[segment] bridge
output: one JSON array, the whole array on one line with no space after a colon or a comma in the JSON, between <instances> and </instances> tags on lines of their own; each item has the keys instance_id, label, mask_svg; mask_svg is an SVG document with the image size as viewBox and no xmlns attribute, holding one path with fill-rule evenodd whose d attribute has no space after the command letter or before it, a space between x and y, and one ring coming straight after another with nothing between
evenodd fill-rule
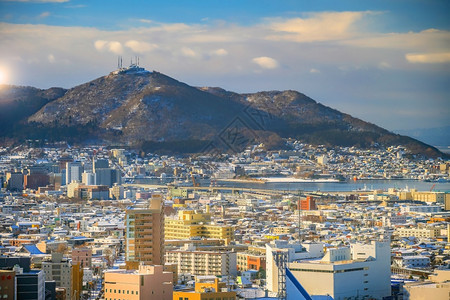
<instances>
[{"instance_id":1,"label":"bridge","mask_svg":"<svg viewBox=\"0 0 450 300\"><path fill-rule=\"evenodd\" d=\"M189 191L203 191L213 193L223 192L240 193L249 193L263 195L270 195L268 196L277 195L283 195L294 194L298 192L293 191L289 192L284 190L261 189L251 188L245 188L213 186L170 186L164 185L142 184L137 184L133 183L131 184L123 184L123 186L127 187L137 187L149 189L167 189L174 188L185 189Z\"/></svg>"},{"instance_id":2,"label":"bridge","mask_svg":"<svg viewBox=\"0 0 450 300\"><path fill-rule=\"evenodd\" d=\"M187 186L165 185L131 183L128 184L123 184L123 186L136 187L148 189L167 189L174 188L185 189L188 191L200 191L214 193L222 192L241 193L249 193L253 194L269 196L286 195L298 195L300 191L302 196L308 196L325 197L331 195L346 195L355 194L353 195L369 194L373 191L330 191L326 192L322 191L284 190L266 189L258 188L236 187L212 186Z\"/></svg>"}]
</instances>

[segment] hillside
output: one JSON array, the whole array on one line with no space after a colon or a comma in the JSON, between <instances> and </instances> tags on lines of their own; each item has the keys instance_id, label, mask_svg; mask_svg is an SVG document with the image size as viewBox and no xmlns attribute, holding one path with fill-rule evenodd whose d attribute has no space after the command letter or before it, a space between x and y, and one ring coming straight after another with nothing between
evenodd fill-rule
<instances>
[{"instance_id":1,"label":"hillside","mask_svg":"<svg viewBox=\"0 0 450 300\"><path fill-rule=\"evenodd\" d=\"M209 146L225 151L239 151L250 143L263 142L270 148L281 147L283 138L295 138L314 144L369 147L375 144L390 145L403 144L414 152L434 157L443 155L438 150L411 138L392 133L384 129L323 105L296 91L270 91L247 94L240 94L217 88L199 88L190 86L158 72L149 72L139 68L110 73L110 74L67 90L60 89L40 90L31 88L29 96L23 95L27 102L35 104L34 109L23 113L29 116L25 121L23 116L16 136L23 137L58 139L66 139L79 142L89 140L140 147L154 151L163 149L181 152L192 152L205 151ZM0 103L8 98L0 94Z\"/></svg>"},{"instance_id":2,"label":"hillside","mask_svg":"<svg viewBox=\"0 0 450 300\"><path fill-rule=\"evenodd\" d=\"M61 88L52 88L45 90L39 89L32 87L26 87L6 85L0 85L0 137L4 137L13 138L15 133L20 125L21 122L26 121L29 116L35 113L46 104L65 95L66 90Z\"/></svg>"}]
</instances>

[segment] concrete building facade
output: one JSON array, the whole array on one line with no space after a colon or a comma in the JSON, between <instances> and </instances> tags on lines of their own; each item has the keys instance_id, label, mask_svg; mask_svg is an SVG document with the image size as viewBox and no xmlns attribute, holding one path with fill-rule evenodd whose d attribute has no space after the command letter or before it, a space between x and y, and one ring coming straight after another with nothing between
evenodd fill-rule
<instances>
[{"instance_id":1,"label":"concrete building facade","mask_svg":"<svg viewBox=\"0 0 450 300\"><path fill-rule=\"evenodd\" d=\"M126 212L126 219L125 224L126 228L125 243L126 250L125 250L127 262L143 262L147 264L157 264L159 265L164 263L164 216L162 203L162 199L159 197L153 197L150 201L150 207L147 209L128 209Z\"/></svg>"},{"instance_id":2,"label":"concrete building facade","mask_svg":"<svg viewBox=\"0 0 450 300\"><path fill-rule=\"evenodd\" d=\"M121 270L105 271L105 289L104 300L111 300L123 299L134 300L147 299L162 300L172 300L173 295L172 272L165 272L162 265L148 266L150 265L140 265L138 270Z\"/></svg>"}]
</instances>

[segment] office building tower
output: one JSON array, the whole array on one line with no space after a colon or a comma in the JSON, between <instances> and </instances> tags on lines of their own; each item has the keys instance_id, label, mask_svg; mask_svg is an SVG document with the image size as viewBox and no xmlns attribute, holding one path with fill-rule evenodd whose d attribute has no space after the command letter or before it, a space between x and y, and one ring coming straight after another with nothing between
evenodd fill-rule
<instances>
[{"instance_id":1,"label":"office building tower","mask_svg":"<svg viewBox=\"0 0 450 300\"><path fill-rule=\"evenodd\" d=\"M80 162L68 162L66 165L66 185L70 184L72 181L76 181L81 182L82 178L83 167L82 166Z\"/></svg>"}]
</instances>

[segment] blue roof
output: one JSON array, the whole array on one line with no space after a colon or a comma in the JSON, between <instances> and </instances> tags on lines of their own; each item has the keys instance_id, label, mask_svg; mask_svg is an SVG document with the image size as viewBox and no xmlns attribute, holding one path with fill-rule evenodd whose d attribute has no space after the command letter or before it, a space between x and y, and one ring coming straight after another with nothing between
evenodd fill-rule
<instances>
[{"instance_id":1,"label":"blue roof","mask_svg":"<svg viewBox=\"0 0 450 300\"><path fill-rule=\"evenodd\" d=\"M46 253L41 252L36 246L35 244L23 244L23 246L31 255L35 255L44 254Z\"/></svg>"},{"instance_id":2,"label":"blue roof","mask_svg":"<svg viewBox=\"0 0 450 300\"><path fill-rule=\"evenodd\" d=\"M82 236L76 236L74 237L73 237L69 240L95 240L92 238L90 238Z\"/></svg>"}]
</instances>

